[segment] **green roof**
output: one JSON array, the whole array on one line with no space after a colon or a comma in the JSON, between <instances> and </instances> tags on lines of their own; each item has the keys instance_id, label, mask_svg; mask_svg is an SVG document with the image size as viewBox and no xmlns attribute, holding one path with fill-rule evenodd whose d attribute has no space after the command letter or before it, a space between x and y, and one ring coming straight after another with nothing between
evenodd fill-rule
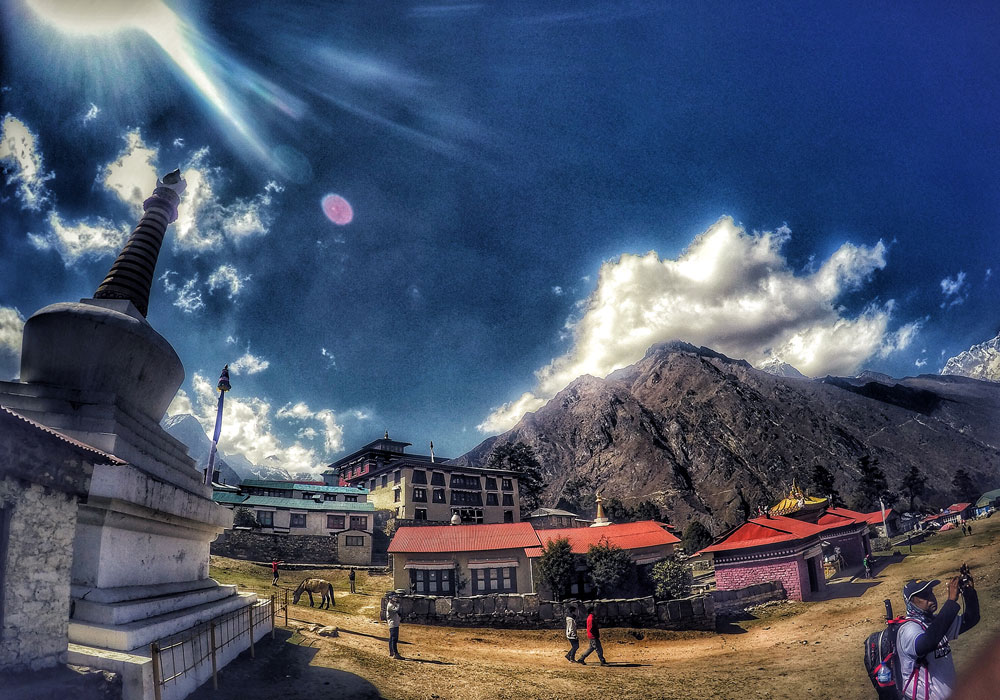
<instances>
[{"instance_id":1,"label":"green roof","mask_svg":"<svg viewBox=\"0 0 1000 700\"><path fill-rule=\"evenodd\" d=\"M374 504L366 502L322 501L317 502L311 499L303 499L235 494L224 492L217 492L213 494L213 501L222 504L231 504L249 507L260 506L299 510L342 512L352 511L359 512L371 512L375 511Z\"/></svg>"},{"instance_id":2,"label":"green roof","mask_svg":"<svg viewBox=\"0 0 1000 700\"><path fill-rule=\"evenodd\" d=\"M975 505L977 507L983 507L996 500L1000 500L1000 488L983 493L982 496L977 501Z\"/></svg>"},{"instance_id":3,"label":"green roof","mask_svg":"<svg viewBox=\"0 0 1000 700\"><path fill-rule=\"evenodd\" d=\"M260 480L251 480L243 480L240 486L248 486L258 488L264 488L321 493L358 494L367 494L368 490L363 488L306 484L284 481Z\"/></svg>"}]
</instances>

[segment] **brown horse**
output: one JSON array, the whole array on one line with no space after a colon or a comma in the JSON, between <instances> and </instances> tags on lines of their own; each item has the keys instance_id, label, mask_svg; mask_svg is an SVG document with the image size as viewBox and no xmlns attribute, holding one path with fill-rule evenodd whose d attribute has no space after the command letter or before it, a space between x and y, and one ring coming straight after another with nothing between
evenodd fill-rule
<instances>
[{"instance_id":1,"label":"brown horse","mask_svg":"<svg viewBox=\"0 0 1000 700\"><path fill-rule=\"evenodd\" d=\"M322 598L320 608L335 606L334 591L332 584L325 580L317 578L310 578L302 581L295 590L293 594L293 604L297 604L299 600L304 592L308 594L311 608L314 604L313 593L321 594Z\"/></svg>"}]
</instances>

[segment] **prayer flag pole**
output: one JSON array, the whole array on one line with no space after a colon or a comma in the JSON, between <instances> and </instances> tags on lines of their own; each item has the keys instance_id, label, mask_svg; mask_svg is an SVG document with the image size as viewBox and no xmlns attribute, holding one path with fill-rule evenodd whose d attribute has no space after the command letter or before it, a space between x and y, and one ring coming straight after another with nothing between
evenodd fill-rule
<instances>
[{"instance_id":1,"label":"prayer flag pole","mask_svg":"<svg viewBox=\"0 0 1000 700\"><path fill-rule=\"evenodd\" d=\"M218 404L216 421L209 461L205 476L205 485L211 485L214 473L214 464L217 450L217 446L221 433L222 419L225 393L231 389L227 364L224 368L220 377L217 387L220 393Z\"/></svg>"}]
</instances>

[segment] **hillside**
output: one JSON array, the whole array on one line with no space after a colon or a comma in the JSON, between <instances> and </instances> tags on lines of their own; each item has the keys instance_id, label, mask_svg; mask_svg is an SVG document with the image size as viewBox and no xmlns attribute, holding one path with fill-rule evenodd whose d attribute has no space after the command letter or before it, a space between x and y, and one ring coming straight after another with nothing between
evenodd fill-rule
<instances>
[{"instance_id":1,"label":"hillside","mask_svg":"<svg viewBox=\"0 0 1000 700\"><path fill-rule=\"evenodd\" d=\"M571 498L581 481L629 503L649 497L667 509L672 520L682 525L694 518L710 521L714 532L739 522L760 504L775 502L795 478L804 483L816 463L833 471L840 495L851 505L858 493L858 459L867 453L878 460L893 491L913 465L927 477L927 503L940 506L952 502L951 483L954 470L963 466L985 490L1000 485L996 469L1000 461L1000 386L961 377L928 375L883 383L856 378L811 380L774 376L705 348L674 342L652 347L642 360L601 380L587 375L574 381L534 414L528 414L508 433L488 439L459 459L464 463L484 464L495 441L523 441L536 449L548 483L544 505L554 505L563 497Z\"/></svg>"}]
</instances>

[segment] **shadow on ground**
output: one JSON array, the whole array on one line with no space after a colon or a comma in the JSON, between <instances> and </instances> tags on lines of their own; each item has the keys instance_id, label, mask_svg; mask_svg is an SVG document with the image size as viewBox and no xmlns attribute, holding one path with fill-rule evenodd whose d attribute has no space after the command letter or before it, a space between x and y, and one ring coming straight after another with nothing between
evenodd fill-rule
<instances>
[{"instance_id":1,"label":"shadow on ground","mask_svg":"<svg viewBox=\"0 0 1000 700\"><path fill-rule=\"evenodd\" d=\"M210 680L189 696L189 700L315 700L319 698L349 698L363 700L384 700L377 689L362 677L343 671L310 664L319 650L296 642L303 639L287 630L278 629L274 640L266 638L256 645L256 658L251 658L248 650L219 672L219 689L214 691Z\"/></svg>"}]
</instances>

